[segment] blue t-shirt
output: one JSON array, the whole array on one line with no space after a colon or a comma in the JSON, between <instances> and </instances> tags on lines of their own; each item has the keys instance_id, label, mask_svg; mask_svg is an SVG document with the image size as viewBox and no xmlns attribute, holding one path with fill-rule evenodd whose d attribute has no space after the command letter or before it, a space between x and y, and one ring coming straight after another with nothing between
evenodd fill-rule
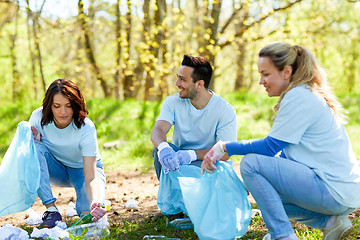
<instances>
[{"instance_id":1,"label":"blue t-shirt","mask_svg":"<svg viewBox=\"0 0 360 240\"><path fill-rule=\"evenodd\" d=\"M292 89L286 93L280 104L278 112L271 130L269 136L285 142L289 143L283 151L287 158L301 163L311 168L325 183L332 196L341 204L348 207L356 208L360 206L360 167L352 148L349 138L342 123L336 119L331 109L322 97L312 92L307 85L302 85Z\"/></svg>"},{"instance_id":2,"label":"blue t-shirt","mask_svg":"<svg viewBox=\"0 0 360 240\"><path fill-rule=\"evenodd\" d=\"M79 130L73 120L66 128L62 129L57 128L53 122L41 127L42 107L41 107L33 111L29 121L39 132L42 136L41 142L42 141L56 159L66 166L73 168L83 168L83 156L95 156L97 160L100 159L100 156L98 148L96 130L95 126L89 118L85 118L85 124Z\"/></svg>"},{"instance_id":3,"label":"blue t-shirt","mask_svg":"<svg viewBox=\"0 0 360 240\"><path fill-rule=\"evenodd\" d=\"M199 110L194 107L188 98L180 98L178 93L166 98L162 106L160 114L156 121L162 120L166 121L173 125L174 125L173 138L173 143L181 149L188 149L199 150L211 148L218 140L227 141L236 141L237 136L236 119L236 114L234 108L221 97L212 92L212 97L204 108Z\"/></svg>"}]
</instances>

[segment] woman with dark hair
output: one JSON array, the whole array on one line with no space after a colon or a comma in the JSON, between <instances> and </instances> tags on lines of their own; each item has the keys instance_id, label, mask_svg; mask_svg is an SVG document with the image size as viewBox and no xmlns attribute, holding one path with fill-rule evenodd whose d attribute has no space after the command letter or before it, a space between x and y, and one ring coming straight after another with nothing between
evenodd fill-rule
<instances>
[{"instance_id":1,"label":"woman with dark hair","mask_svg":"<svg viewBox=\"0 0 360 240\"><path fill-rule=\"evenodd\" d=\"M43 215L41 227L47 227L51 228L55 226L57 221L62 221L61 215L55 205L56 198L53 197L52 190L50 184L62 187L74 187L76 192L76 211L80 217L90 211L95 222L105 215L106 211L101 206L105 199L105 176L103 168L103 163L100 157L99 153L95 126L91 120L87 117L88 111L82 95L78 87L72 82L66 79L57 79L50 85L45 94L42 107L34 110L29 120L35 140L40 166L41 177L40 178L40 186L37 193L42 202L46 206L46 210Z\"/></svg>"}]
</instances>

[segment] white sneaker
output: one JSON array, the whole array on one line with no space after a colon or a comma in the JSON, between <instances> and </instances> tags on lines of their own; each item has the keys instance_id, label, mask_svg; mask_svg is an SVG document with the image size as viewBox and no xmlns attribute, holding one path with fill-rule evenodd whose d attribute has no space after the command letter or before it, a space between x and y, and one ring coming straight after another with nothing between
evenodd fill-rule
<instances>
[{"instance_id":1,"label":"white sneaker","mask_svg":"<svg viewBox=\"0 0 360 240\"><path fill-rule=\"evenodd\" d=\"M343 238L341 237L345 237L349 235L352 231L351 231L353 226L349 219L345 215L341 215L336 217L336 222L332 226L324 228L323 232L323 236L322 240L339 240Z\"/></svg>"},{"instance_id":2,"label":"white sneaker","mask_svg":"<svg viewBox=\"0 0 360 240\"><path fill-rule=\"evenodd\" d=\"M269 232L268 234L265 235L262 240L271 240L271 236Z\"/></svg>"}]
</instances>

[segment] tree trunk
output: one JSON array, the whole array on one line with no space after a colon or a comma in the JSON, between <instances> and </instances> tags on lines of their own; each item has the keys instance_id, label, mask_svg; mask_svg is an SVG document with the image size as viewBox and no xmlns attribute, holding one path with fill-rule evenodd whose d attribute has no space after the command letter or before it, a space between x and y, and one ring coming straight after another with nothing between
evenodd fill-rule
<instances>
[{"instance_id":1,"label":"tree trunk","mask_svg":"<svg viewBox=\"0 0 360 240\"><path fill-rule=\"evenodd\" d=\"M244 73L245 55L245 51L246 43L244 42L238 42L237 45L238 49L236 50L238 51L236 59L237 59L236 65L237 63L237 69L235 81L235 85L234 89L235 91L239 90L244 87L245 87L244 78Z\"/></svg>"},{"instance_id":2,"label":"tree trunk","mask_svg":"<svg viewBox=\"0 0 360 240\"><path fill-rule=\"evenodd\" d=\"M145 72L144 65L146 64L142 56L148 52L148 48L143 47L147 45L147 40L150 36L150 29L151 25L150 14L149 9L150 11L150 0L144 0L143 7L143 12L144 16L143 23L143 30L140 36L140 41L138 42L142 43L138 45L136 49L140 57L136 67L135 66L134 73L136 77L136 82L140 84L135 84L134 96L137 96L141 87L143 81L144 75L144 70Z\"/></svg>"},{"instance_id":3,"label":"tree trunk","mask_svg":"<svg viewBox=\"0 0 360 240\"><path fill-rule=\"evenodd\" d=\"M17 66L16 48L16 44L18 29L18 18L19 4L17 10L15 17L15 27L14 32L10 37L11 41L10 48L11 57L12 69L13 80L12 99L14 103L17 99L19 94L17 90L20 84L19 83L19 76Z\"/></svg>"},{"instance_id":4,"label":"tree trunk","mask_svg":"<svg viewBox=\"0 0 360 240\"><path fill-rule=\"evenodd\" d=\"M78 2L78 14L80 21L83 34L85 42L86 53L92 67L95 72L97 78L100 83L101 86L105 97L109 97L110 96L110 92L106 83L104 79L101 74L100 69L96 61L90 39L89 32L88 21L87 23L88 18L85 13L84 10L83 2L84 1L80 0Z\"/></svg>"},{"instance_id":5,"label":"tree trunk","mask_svg":"<svg viewBox=\"0 0 360 240\"><path fill-rule=\"evenodd\" d=\"M5 5L6 7L1 8L0 15L0 30L1 30L3 26L7 23L11 22L17 12L17 5L15 2L11 1L5 3L8 3ZM1 0L0 2L1 4Z\"/></svg>"},{"instance_id":6,"label":"tree trunk","mask_svg":"<svg viewBox=\"0 0 360 240\"><path fill-rule=\"evenodd\" d=\"M246 39L241 39L241 42L240 40L236 41L237 51L237 63L236 61L237 67L237 71L236 76L234 89L235 91L240 90L240 89L245 87L244 76L244 71L246 51L246 47L247 43ZM247 19L249 16L249 9L248 5L244 5L247 3L242 3L244 4L242 8L243 9L242 16L243 19ZM244 25L243 21L238 21L240 22L236 24L236 28L241 30L244 26Z\"/></svg>"},{"instance_id":7,"label":"tree trunk","mask_svg":"<svg viewBox=\"0 0 360 240\"><path fill-rule=\"evenodd\" d=\"M46 84L44 75L43 71L42 58L40 45L40 41L38 35L38 31L40 28L39 24L38 19L41 13L41 9L39 12L33 14L32 16L32 20L33 24L32 23L33 39L35 47L35 55L37 59L39 65L39 69L41 77L42 87L45 94L46 88ZM45 4L46 0L44 0L42 6Z\"/></svg>"},{"instance_id":8,"label":"tree trunk","mask_svg":"<svg viewBox=\"0 0 360 240\"><path fill-rule=\"evenodd\" d=\"M205 56L207 56L212 64L213 64L215 68L215 53L214 51L209 49L208 47L211 46L217 46L218 38L217 36L218 32L219 20L220 12L222 4L222 0L213 0L212 4L211 19L208 23L208 28L206 28L210 30L210 37L209 41L206 42L205 52ZM215 79L214 77L210 83L209 89L214 89L215 83Z\"/></svg>"},{"instance_id":9,"label":"tree trunk","mask_svg":"<svg viewBox=\"0 0 360 240\"><path fill-rule=\"evenodd\" d=\"M156 68L159 63L159 51L161 47L164 47L165 31L163 24L166 14L166 0L156 0L155 20L155 24L156 32L153 39L155 39L155 43L151 44L150 48L151 58L148 64L148 68L145 81L144 100L154 100L156 96L154 89L155 85L154 81L156 74ZM159 95L162 96L162 91L163 91L162 87L166 86L166 78L161 77L159 81L160 91Z\"/></svg>"},{"instance_id":10,"label":"tree trunk","mask_svg":"<svg viewBox=\"0 0 360 240\"><path fill-rule=\"evenodd\" d=\"M34 91L34 95L35 99L38 99L38 96L36 80L36 75L35 64L36 60L31 43L31 29L30 22L32 17L31 16L31 12L29 2L29 0L26 1L27 5L26 9L27 11L27 28L28 40L29 50L31 61L31 67L32 73L31 71L33 89Z\"/></svg>"},{"instance_id":11,"label":"tree trunk","mask_svg":"<svg viewBox=\"0 0 360 240\"><path fill-rule=\"evenodd\" d=\"M116 53L116 58L115 67L116 71L114 77L115 89L114 87L115 95L116 99L121 100L124 98L123 94L120 95L121 79L120 73L121 71L121 21L120 4L120 0L117 0L117 2L115 6L116 8L116 29L115 27L116 35L115 33L117 50Z\"/></svg>"},{"instance_id":12,"label":"tree trunk","mask_svg":"<svg viewBox=\"0 0 360 240\"><path fill-rule=\"evenodd\" d=\"M133 94L134 89L133 72L131 71L131 67L129 63L130 56L131 42L132 21L132 12L131 14L132 5L130 0L127 0L127 9L126 18L127 22L126 27L126 42L127 46L124 50L124 64L123 64L125 67L123 77L124 75L124 95L125 99L134 97Z\"/></svg>"},{"instance_id":13,"label":"tree trunk","mask_svg":"<svg viewBox=\"0 0 360 240\"><path fill-rule=\"evenodd\" d=\"M359 56L359 55L358 51L352 51L351 55L350 53L351 59L351 61L348 68L347 69L348 74L347 79L347 90L352 93L355 86L356 72L357 72L356 67L358 66L357 63ZM356 49L358 44L358 41L356 41L353 39L351 45L354 47L351 49Z\"/></svg>"}]
</instances>

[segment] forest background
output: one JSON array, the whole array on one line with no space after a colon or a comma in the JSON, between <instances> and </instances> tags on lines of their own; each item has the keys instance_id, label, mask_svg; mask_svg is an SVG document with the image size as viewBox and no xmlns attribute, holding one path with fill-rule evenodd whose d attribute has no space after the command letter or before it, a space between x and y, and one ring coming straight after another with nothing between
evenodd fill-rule
<instances>
[{"instance_id":1,"label":"forest background","mask_svg":"<svg viewBox=\"0 0 360 240\"><path fill-rule=\"evenodd\" d=\"M149 137L165 97L176 92L175 81L177 72L184 54L208 56L215 70L210 88L225 98L236 109L238 140L265 137L272 125L273 107L278 99L268 97L263 88L258 84L257 53L268 42L283 41L304 46L315 53L320 63L327 71L330 84L346 110L350 121L346 126L357 158L360 158L360 37L360 0L136 0L0 0L0 126L0 162L14 136L18 123L29 118L32 111L40 106L45 92L50 83L59 78L67 78L75 82L82 90L90 113L89 117L96 125L101 156L105 163L105 170L108 174L108 191L113 184L120 197L111 200L114 208L109 216L112 222L109 239L140 239L146 234L159 234L186 239L197 239L195 232L174 231L168 228L166 223L146 221L137 225L133 223L135 213L126 211L122 207L127 197L131 196L131 182L142 190L154 191L150 197L142 192L134 192L140 196L142 207L139 212L151 218L156 207L156 187L158 183L154 176L151 153L153 146ZM253 221L244 239L262 239L267 231L260 217ZM321 239L321 231L298 226L298 235L306 239ZM359 239L359 210L351 217L355 226L352 239ZM138 177L120 179L122 175L129 176L135 172ZM237 165L242 156L235 156L231 158ZM149 187L143 187L144 182L149 183ZM21 222L23 217L14 217ZM153 208L149 207L144 202L148 202Z\"/></svg>"},{"instance_id":2,"label":"forest background","mask_svg":"<svg viewBox=\"0 0 360 240\"><path fill-rule=\"evenodd\" d=\"M227 99L232 99L238 114L238 129L242 137L264 137L271 125L272 107L276 100L267 98L262 88L258 85L257 54L261 47L270 42L281 41L302 45L313 51L328 73L329 81L339 99L350 107L350 128L358 119L359 107L358 98L360 79L360 17L360 0L259 0L255 1L245 0L76 0L69 1L50 0L0 0L0 81L2 89L0 96L0 152L2 157L11 141L19 121L27 120L33 110L40 105L46 88L54 79L67 78L75 82L83 92L90 110L90 117L96 124L100 143L118 140L129 141L131 133L140 146L145 146L144 154L152 148L148 137L157 116L162 100L167 96L176 92L175 77L184 54L207 56L213 64L215 71L210 88ZM254 107L266 111L243 121L246 105L252 98ZM267 124L259 129L249 129L253 120L266 120ZM357 127L350 137L360 139ZM115 126L120 122L132 127L122 128ZM116 118L110 121L109 117L119 114ZM239 103L236 99L243 101L244 107Z\"/></svg>"}]
</instances>

